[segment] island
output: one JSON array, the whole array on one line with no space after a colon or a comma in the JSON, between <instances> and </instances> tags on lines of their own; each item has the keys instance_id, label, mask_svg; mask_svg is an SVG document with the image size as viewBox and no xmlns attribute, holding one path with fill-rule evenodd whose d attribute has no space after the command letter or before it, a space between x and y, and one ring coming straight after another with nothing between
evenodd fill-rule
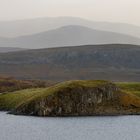
<instances>
[{"instance_id":1,"label":"island","mask_svg":"<svg viewBox=\"0 0 140 140\"><path fill-rule=\"evenodd\" d=\"M140 83L114 83L109 81L99 80L75 80L73 81L67 81L59 83L45 87L37 87L37 84L34 85L29 82L26 81L25 89L17 90L9 92L5 92L0 94L0 110L4 111L8 111L10 113L17 115L22 115L45 116L53 116L51 117L60 116L94 116L98 115L102 116L109 115L140 115L140 98L138 94L140 87ZM132 90L133 88L136 89L138 88L138 92ZM28 82L32 85L30 89L29 86ZM22 83L20 80L20 84Z\"/></svg>"}]
</instances>

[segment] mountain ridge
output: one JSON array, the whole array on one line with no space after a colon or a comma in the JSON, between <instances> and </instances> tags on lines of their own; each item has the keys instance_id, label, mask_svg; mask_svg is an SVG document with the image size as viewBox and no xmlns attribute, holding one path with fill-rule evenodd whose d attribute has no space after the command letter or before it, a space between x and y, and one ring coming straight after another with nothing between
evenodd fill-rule
<instances>
[{"instance_id":1,"label":"mountain ridge","mask_svg":"<svg viewBox=\"0 0 140 140\"><path fill-rule=\"evenodd\" d=\"M57 29L50 30L46 32L43 32L32 35L18 37L9 39L9 37L7 41L5 40L7 39L0 41L0 46L7 47L15 47L35 49L38 48L49 48L53 47L70 46L74 46L92 44L131 44L140 45L140 38L138 38L131 36L126 35L118 33L109 32L105 31L100 31L92 29L87 27L76 25L70 25L68 26L64 26Z\"/></svg>"},{"instance_id":2,"label":"mountain ridge","mask_svg":"<svg viewBox=\"0 0 140 140\"><path fill-rule=\"evenodd\" d=\"M72 47L52 48L44 49L30 50L18 52L13 52L4 54L0 54L0 74L9 75L22 79L44 79L60 81L66 80L83 79L101 79L117 81L140 81L140 70L139 72L140 66L140 47L133 45L115 44L111 45L89 45Z\"/></svg>"},{"instance_id":3,"label":"mountain ridge","mask_svg":"<svg viewBox=\"0 0 140 140\"><path fill-rule=\"evenodd\" d=\"M22 48L10 47L0 47L0 53L4 53L13 52L23 51L27 49Z\"/></svg>"},{"instance_id":4,"label":"mountain ridge","mask_svg":"<svg viewBox=\"0 0 140 140\"><path fill-rule=\"evenodd\" d=\"M140 27L136 25L132 25L127 23L121 23L97 21L93 21L86 19L75 17L44 17L44 18L26 19L22 20L10 21L0 21L0 36L9 37L16 37L24 35L29 35L34 34L45 31L58 28L67 25L79 25L86 26L93 29L108 31L120 33L129 35L137 37L140 37Z\"/></svg>"}]
</instances>

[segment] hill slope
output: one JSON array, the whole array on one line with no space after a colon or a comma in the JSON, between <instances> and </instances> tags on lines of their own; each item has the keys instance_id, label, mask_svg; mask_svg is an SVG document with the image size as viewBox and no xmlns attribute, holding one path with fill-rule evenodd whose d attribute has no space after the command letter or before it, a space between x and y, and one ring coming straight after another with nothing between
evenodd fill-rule
<instances>
[{"instance_id":1,"label":"hill slope","mask_svg":"<svg viewBox=\"0 0 140 140\"><path fill-rule=\"evenodd\" d=\"M9 77L0 77L0 94L4 93L11 92L24 89L35 88L48 87L54 85L55 83L50 81L46 81L32 80L19 80Z\"/></svg>"},{"instance_id":2,"label":"hill slope","mask_svg":"<svg viewBox=\"0 0 140 140\"><path fill-rule=\"evenodd\" d=\"M15 52L25 50L25 49L20 48L8 47L0 47L0 53ZM1 46L2 46L2 45L1 44Z\"/></svg>"},{"instance_id":3,"label":"hill slope","mask_svg":"<svg viewBox=\"0 0 140 140\"><path fill-rule=\"evenodd\" d=\"M18 105L32 97L37 95L41 93L39 92L41 92L46 88L31 88L30 86L30 88L22 90L18 90L13 92L9 92L2 94L0 94L0 110L3 111L8 111L12 110Z\"/></svg>"},{"instance_id":4,"label":"hill slope","mask_svg":"<svg viewBox=\"0 0 140 140\"><path fill-rule=\"evenodd\" d=\"M131 93L140 97L140 82L131 82L133 83L129 82L123 82L121 83L117 83L118 87L119 87L126 92Z\"/></svg>"},{"instance_id":5,"label":"hill slope","mask_svg":"<svg viewBox=\"0 0 140 140\"><path fill-rule=\"evenodd\" d=\"M37 91L41 94L38 94L20 103L12 112L15 114L43 116L79 116L100 115L117 115L136 114L140 114L140 98L134 95L129 94L125 93L120 90L112 83L105 81L69 81L67 82L61 83L59 84L42 91Z\"/></svg>"},{"instance_id":6,"label":"hill slope","mask_svg":"<svg viewBox=\"0 0 140 140\"><path fill-rule=\"evenodd\" d=\"M24 36L16 38L14 38L6 40L0 42L0 46L5 47L11 47L30 48L49 48L53 47L70 46L84 45L91 44L135 44L140 45L140 39L135 37L130 36L116 33L111 32L94 30L83 26L66 26L57 29L44 32L41 33L28 36Z\"/></svg>"},{"instance_id":7,"label":"hill slope","mask_svg":"<svg viewBox=\"0 0 140 140\"><path fill-rule=\"evenodd\" d=\"M27 78L35 79L33 78L41 79L56 80L63 81L61 80L84 79L102 79L120 81L140 81L140 47L132 45L123 45L117 44L119 45L92 45L86 46L68 47L48 49L30 50L26 51L9 53L5 54L0 54L0 74L10 75L18 78L29 79Z\"/></svg>"},{"instance_id":8,"label":"hill slope","mask_svg":"<svg viewBox=\"0 0 140 140\"><path fill-rule=\"evenodd\" d=\"M87 27L98 30L103 30L107 31L120 33L138 37L140 38L140 27L132 25L120 23L99 22L91 21L80 18L72 17L56 17L52 18L46 17L48 18L41 18L31 19L12 21L6 21L0 22L0 36L9 37L14 37L26 35L35 34L37 33L46 31L62 27L62 26L73 25L87 26Z\"/></svg>"},{"instance_id":9,"label":"hill slope","mask_svg":"<svg viewBox=\"0 0 140 140\"><path fill-rule=\"evenodd\" d=\"M6 92L10 92L23 89L37 87L37 84L34 83L30 81L26 81L18 80L11 78L6 78L0 77L0 94Z\"/></svg>"}]
</instances>

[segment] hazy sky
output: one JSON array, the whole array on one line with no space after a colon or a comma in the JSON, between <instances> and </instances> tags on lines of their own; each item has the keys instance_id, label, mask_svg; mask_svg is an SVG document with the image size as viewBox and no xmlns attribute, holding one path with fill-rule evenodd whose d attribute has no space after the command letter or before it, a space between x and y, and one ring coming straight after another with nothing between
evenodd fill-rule
<instances>
[{"instance_id":1,"label":"hazy sky","mask_svg":"<svg viewBox=\"0 0 140 140\"><path fill-rule=\"evenodd\" d=\"M140 26L140 0L0 0L0 20L9 20L22 19L40 17L44 17L65 16L72 16L81 17L97 21L109 21L131 23L135 24Z\"/></svg>"}]
</instances>

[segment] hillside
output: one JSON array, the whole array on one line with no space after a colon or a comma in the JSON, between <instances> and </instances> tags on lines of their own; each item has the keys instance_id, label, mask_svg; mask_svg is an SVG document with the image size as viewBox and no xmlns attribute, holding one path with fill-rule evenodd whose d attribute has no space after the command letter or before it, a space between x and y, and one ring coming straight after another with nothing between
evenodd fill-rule
<instances>
[{"instance_id":1,"label":"hillside","mask_svg":"<svg viewBox=\"0 0 140 140\"><path fill-rule=\"evenodd\" d=\"M34 95L27 99L22 101L23 102L18 103L12 112L12 113L20 115L26 115L47 116L79 116L100 115L117 115L136 114L140 114L140 98L134 95L123 92L118 88L117 89L116 85L110 82L104 81L94 81L90 80L92 81L71 81L65 82L43 90L38 90L38 93L34 91L33 90ZM23 96L22 94L31 94L31 90L27 91L21 91L21 94L19 92L19 96ZM15 97L15 93L13 93L14 95Z\"/></svg>"},{"instance_id":2,"label":"hillside","mask_svg":"<svg viewBox=\"0 0 140 140\"><path fill-rule=\"evenodd\" d=\"M0 47L0 53L15 52L20 51L22 51L26 49L20 48L8 47ZM2 46L2 45L1 44L1 46Z\"/></svg>"},{"instance_id":3,"label":"hillside","mask_svg":"<svg viewBox=\"0 0 140 140\"><path fill-rule=\"evenodd\" d=\"M130 93L136 95L140 97L140 83L138 82L131 82L133 83L129 82L123 82L121 83L117 83L118 87L119 87L124 91L128 93Z\"/></svg>"},{"instance_id":4,"label":"hillside","mask_svg":"<svg viewBox=\"0 0 140 140\"><path fill-rule=\"evenodd\" d=\"M135 37L122 34L104 31L94 30L93 29L82 26L70 25L72 26L66 26L52 30L45 32L43 32L36 34L14 38L10 38L3 40L5 41L0 41L0 46L3 47L8 47L27 48L33 48L31 49L40 48L48 48L55 47L70 46L74 46L92 44L131 44L140 45L140 38L137 38Z\"/></svg>"},{"instance_id":5,"label":"hillside","mask_svg":"<svg viewBox=\"0 0 140 140\"><path fill-rule=\"evenodd\" d=\"M106 31L115 32L132 36L139 37L140 39L140 27L138 26L122 23L101 22L92 21L76 17L47 17L45 18L27 19L23 20L9 21L1 21L0 24L0 36L7 37L16 37L21 36L34 34L50 30L62 27L62 26L75 25L85 26L96 30L102 30Z\"/></svg>"},{"instance_id":6,"label":"hillside","mask_svg":"<svg viewBox=\"0 0 140 140\"><path fill-rule=\"evenodd\" d=\"M103 79L117 81L140 81L140 47L133 45L127 45L115 44L113 45L90 45L71 47L67 47L48 49L29 50L20 52L15 52L3 54L0 54L0 74L3 75L3 74L13 76L17 78L26 79L43 79L61 81L79 79Z\"/></svg>"},{"instance_id":7,"label":"hillside","mask_svg":"<svg viewBox=\"0 0 140 140\"><path fill-rule=\"evenodd\" d=\"M8 111L12 110L17 106L23 102L27 100L32 97L37 95L41 93L40 92L44 91L46 89L44 88L32 88L31 86L29 87L28 88L28 89L21 90L23 89L21 89L16 91L4 93L5 94L0 94L0 110L3 111Z\"/></svg>"},{"instance_id":8,"label":"hillside","mask_svg":"<svg viewBox=\"0 0 140 140\"><path fill-rule=\"evenodd\" d=\"M51 86L55 84L55 82L47 81L31 80L18 80L11 77L0 77L0 94L4 93L11 92L24 89L35 88L47 87Z\"/></svg>"}]
</instances>

